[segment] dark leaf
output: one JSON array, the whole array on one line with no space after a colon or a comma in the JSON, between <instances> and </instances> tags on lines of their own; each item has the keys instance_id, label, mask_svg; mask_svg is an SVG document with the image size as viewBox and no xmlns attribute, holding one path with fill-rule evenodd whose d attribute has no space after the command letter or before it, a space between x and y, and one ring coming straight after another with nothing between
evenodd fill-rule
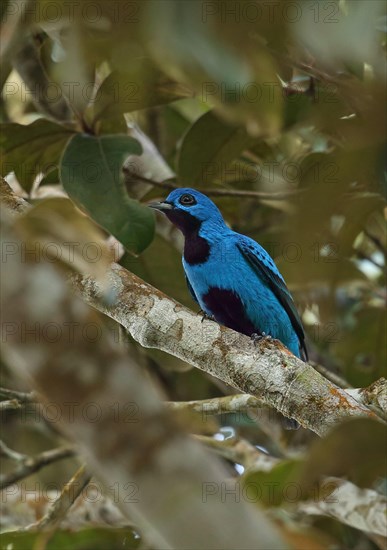
<instances>
[{"instance_id":1,"label":"dark leaf","mask_svg":"<svg viewBox=\"0 0 387 550\"><path fill-rule=\"evenodd\" d=\"M385 475L385 450L387 438L386 426L380 422L365 418L357 418L345 422L333 428L331 432L324 438L315 442L303 467L301 476L302 482L308 485L312 485L318 482L322 476L343 476L360 487L369 487L380 476Z\"/></svg>"},{"instance_id":2,"label":"dark leaf","mask_svg":"<svg viewBox=\"0 0 387 550\"><path fill-rule=\"evenodd\" d=\"M188 130L183 138L178 158L178 177L181 184L194 185L198 184L205 185L226 171L232 160L239 156L244 149L251 143L252 139L243 128L226 123L217 117L211 110L199 118Z\"/></svg>"},{"instance_id":3,"label":"dark leaf","mask_svg":"<svg viewBox=\"0 0 387 550\"><path fill-rule=\"evenodd\" d=\"M192 95L188 89L178 84L167 77L147 59L133 60L130 68L126 72L114 71L103 81L97 93L95 101L89 106L87 115L93 124L100 120L116 117L121 114L139 110L144 108L167 103Z\"/></svg>"},{"instance_id":4,"label":"dark leaf","mask_svg":"<svg viewBox=\"0 0 387 550\"><path fill-rule=\"evenodd\" d=\"M60 530L55 532L44 544L46 550L104 550L108 548L111 550L120 550L124 548L129 550L133 550L137 549L141 541L140 537L132 531L127 529L95 528L89 528L78 531L68 530ZM27 532L23 533L10 531L2 534L2 538L1 549L11 548L14 550L23 550L37 547L43 539L42 533L32 532Z\"/></svg>"},{"instance_id":5,"label":"dark leaf","mask_svg":"<svg viewBox=\"0 0 387 550\"><path fill-rule=\"evenodd\" d=\"M306 498L307 495L303 493L299 482L300 462L295 460L289 460L281 462L269 471L259 471L248 474L242 477L243 483L243 490L246 500L254 501L269 507L281 505L285 501L293 503Z\"/></svg>"},{"instance_id":6,"label":"dark leaf","mask_svg":"<svg viewBox=\"0 0 387 550\"><path fill-rule=\"evenodd\" d=\"M11 123L0 124L0 131L1 175L6 175L14 171L19 182L28 193L31 189L34 181L39 173L47 174L57 167L63 150L67 142L75 132L68 128L44 119L39 119L29 125L24 125Z\"/></svg>"},{"instance_id":7,"label":"dark leaf","mask_svg":"<svg viewBox=\"0 0 387 550\"><path fill-rule=\"evenodd\" d=\"M154 230L154 215L150 210L129 197L123 184L121 170L124 159L130 155L139 155L143 152L141 146L137 140L127 136L119 135L95 137L83 134L79 134L72 139L65 150L62 160L60 170L61 182L71 198L85 209L97 223L111 233L130 251L138 253L145 249L152 241Z\"/></svg>"}]
</instances>

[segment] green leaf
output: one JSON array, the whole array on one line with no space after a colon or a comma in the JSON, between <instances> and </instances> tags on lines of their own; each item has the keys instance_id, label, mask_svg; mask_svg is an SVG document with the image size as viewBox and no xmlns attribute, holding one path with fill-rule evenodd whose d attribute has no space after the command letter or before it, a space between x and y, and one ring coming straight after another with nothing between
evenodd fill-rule
<instances>
[{"instance_id":1,"label":"green leaf","mask_svg":"<svg viewBox=\"0 0 387 550\"><path fill-rule=\"evenodd\" d=\"M281 462L269 471L256 471L242 476L243 492L247 500L255 501L266 506L279 506L285 501L293 503L303 499L307 498L307 494L303 492L299 482L299 473L301 465L300 461L292 460L287 460Z\"/></svg>"},{"instance_id":2,"label":"green leaf","mask_svg":"<svg viewBox=\"0 0 387 550\"><path fill-rule=\"evenodd\" d=\"M294 125L298 123L303 122L310 112L312 103L311 96L304 92L297 93L286 95L284 102L284 111L283 115L284 121L284 128L287 129Z\"/></svg>"},{"instance_id":3,"label":"green leaf","mask_svg":"<svg viewBox=\"0 0 387 550\"><path fill-rule=\"evenodd\" d=\"M206 184L223 175L226 171L232 160L239 156L249 145L253 140L243 128L228 124L217 117L213 111L209 111L198 119L188 130L183 138L178 159L178 179L180 184L186 185Z\"/></svg>"},{"instance_id":4,"label":"green leaf","mask_svg":"<svg viewBox=\"0 0 387 550\"><path fill-rule=\"evenodd\" d=\"M109 118L105 118L99 121L96 130L98 135L126 134L128 127L127 123L123 114L115 116Z\"/></svg>"},{"instance_id":5,"label":"green leaf","mask_svg":"<svg viewBox=\"0 0 387 550\"><path fill-rule=\"evenodd\" d=\"M273 57L263 43L261 29L257 30L257 21L247 21L247 17L225 16L220 8L208 21L201 2L168 2L152 4L148 2L143 11L148 23L144 27L144 33L153 57L166 73L195 90L202 101L217 108L226 119L238 124L245 124L251 135L277 136L281 125L283 100L277 65Z\"/></svg>"},{"instance_id":6,"label":"green leaf","mask_svg":"<svg viewBox=\"0 0 387 550\"><path fill-rule=\"evenodd\" d=\"M355 239L364 228L369 217L375 211L383 212L386 202L383 196L377 193L365 192L359 192L358 194L348 199L344 206L342 211L345 216L345 221L337 236L341 244L343 254L350 255Z\"/></svg>"},{"instance_id":7,"label":"green leaf","mask_svg":"<svg viewBox=\"0 0 387 550\"><path fill-rule=\"evenodd\" d=\"M39 187L41 187L47 185L52 185L59 184L59 172L58 168L55 167L44 176L40 182Z\"/></svg>"},{"instance_id":8,"label":"green leaf","mask_svg":"<svg viewBox=\"0 0 387 550\"><path fill-rule=\"evenodd\" d=\"M112 118L121 114L171 102L181 98L190 97L192 94L189 89L171 80L150 61L142 59L136 63L133 59L130 70L124 72L115 70L103 81L97 93L95 101L89 106L86 116L93 126L97 121Z\"/></svg>"},{"instance_id":9,"label":"green leaf","mask_svg":"<svg viewBox=\"0 0 387 550\"><path fill-rule=\"evenodd\" d=\"M1 535L1 549L11 548L14 550L23 550L38 547L44 542L44 547L48 550L91 550L104 550L108 548L111 550L121 550L122 548L129 550L134 550L138 548L141 541L140 537L131 530L121 528L117 529L105 528L86 528L78 531L70 530L63 530L57 531L46 541L44 533L34 532L6 532Z\"/></svg>"},{"instance_id":10,"label":"green leaf","mask_svg":"<svg viewBox=\"0 0 387 550\"><path fill-rule=\"evenodd\" d=\"M70 129L45 119L39 119L29 125L24 125L13 123L5 123L0 125L0 153L2 158L1 165L1 175L5 176L14 171L19 182L28 193L31 189L34 181L39 173L47 174L59 164L61 154L67 142L74 132Z\"/></svg>"},{"instance_id":11,"label":"green leaf","mask_svg":"<svg viewBox=\"0 0 387 550\"><path fill-rule=\"evenodd\" d=\"M60 171L61 182L71 198L85 209L96 222L112 234L130 251L139 253L147 247L152 240L154 232L154 215L150 210L128 196L123 183L121 170L124 159L130 155L139 155L143 152L140 143L133 138L122 135L114 135L97 137L78 133L69 143L65 151L61 162Z\"/></svg>"},{"instance_id":12,"label":"green leaf","mask_svg":"<svg viewBox=\"0 0 387 550\"><path fill-rule=\"evenodd\" d=\"M340 334L340 337L333 347L333 355L340 358L344 375L347 380L356 387L366 387L380 377L385 376L386 369L385 368L387 356L386 352L387 346L386 331L384 330L386 318L383 303L378 307L359 302L351 318L352 323L349 327L344 327Z\"/></svg>"},{"instance_id":13,"label":"green leaf","mask_svg":"<svg viewBox=\"0 0 387 550\"><path fill-rule=\"evenodd\" d=\"M323 152L313 152L304 157L300 164L300 186L304 188L313 185L319 185L333 182L337 175L339 167L334 156Z\"/></svg>"},{"instance_id":14,"label":"green leaf","mask_svg":"<svg viewBox=\"0 0 387 550\"><path fill-rule=\"evenodd\" d=\"M343 476L360 487L369 487L379 476L383 476L385 472L385 444L387 436L386 426L380 422L365 418L358 418L344 422L337 426L323 439L317 440L311 449L307 460L304 465L301 478L303 483L311 485L319 481L322 476L332 476L339 477Z\"/></svg>"}]
</instances>

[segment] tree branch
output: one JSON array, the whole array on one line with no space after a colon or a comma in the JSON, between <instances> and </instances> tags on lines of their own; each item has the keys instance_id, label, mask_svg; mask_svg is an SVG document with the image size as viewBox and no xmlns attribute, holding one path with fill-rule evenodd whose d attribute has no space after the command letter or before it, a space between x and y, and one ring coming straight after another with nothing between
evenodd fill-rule
<instances>
[{"instance_id":1,"label":"tree branch","mask_svg":"<svg viewBox=\"0 0 387 550\"><path fill-rule=\"evenodd\" d=\"M15 461L18 462L22 462L27 461L29 457L26 455L18 452L11 449L1 440L0 441L0 455Z\"/></svg>"},{"instance_id":2,"label":"tree branch","mask_svg":"<svg viewBox=\"0 0 387 550\"><path fill-rule=\"evenodd\" d=\"M266 404L261 400L247 394L236 394L233 395L203 400L196 400L184 402L166 402L165 404L169 409L177 411L184 410L195 412L203 415L218 415L230 413L237 413L251 409L263 408Z\"/></svg>"},{"instance_id":3,"label":"tree branch","mask_svg":"<svg viewBox=\"0 0 387 550\"><path fill-rule=\"evenodd\" d=\"M387 380L382 377L371 384L369 387L357 389L347 389L346 391L359 402L367 406L384 419L387 420Z\"/></svg>"},{"instance_id":4,"label":"tree branch","mask_svg":"<svg viewBox=\"0 0 387 550\"><path fill-rule=\"evenodd\" d=\"M227 189L222 189L208 188L204 189L196 188L209 196L222 196L229 197L252 198L263 200L283 200L298 195L304 191L298 189L279 192L267 192L243 190ZM158 187L160 187L168 191L180 188L181 187L169 181L158 181L144 176L128 168L123 167L123 170L126 176L132 179ZM130 187L130 183L126 184L131 188Z\"/></svg>"},{"instance_id":5,"label":"tree branch","mask_svg":"<svg viewBox=\"0 0 387 550\"><path fill-rule=\"evenodd\" d=\"M0 412L4 412L6 410L16 410L21 408L22 404L16 399L2 401L0 401Z\"/></svg>"},{"instance_id":6,"label":"tree branch","mask_svg":"<svg viewBox=\"0 0 387 550\"><path fill-rule=\"evenodd\" d=\"M146 283L117 264L113 264L108 276L110 297L114 293L115 303L107 303L104 291L92 278L79 276L73 277L73 285L85 301L123 325L133 338L144 347L156 348L176 356L242 391L262 400L267 406L274 407L286 416L294 418L304 426L322 435L343 418L350 416L366 416L377 418L375 414L315 371L312 367L293 356L280 342L263 340L256 344L246 337L211 321L202 322L198 316Z\"/></svg>"},{"instance_id":7,"label":"tree branch","mask_svg":"<svg viewBox=\"0 0 387 550\"><path fill-rule=\"evenodd\" d=\"M38 529L54 530L59 523L63 520L72 505L92 479L90 473L86 470L86 466L82 465L76 472L72 478L64 486L59 497L55 500L46 513L40 520L24 528L27 531Z\"/></svg>"},{"instance_id":8,"label":"tree branch","mask_svg":"<svg viewBox=\"0 0 387 550\"><path fill-rule=\"evenodd\" d=\"M46 451L35 457L28 457L17 470L5 475L0 478L0 491L20 480L25 478L38 471L49 464L67 458L74 456L76 450L71 446Z\"/></svg>"},{"instance_id":9,"label":"tree branch","mask_svg":"<svg viewBox=\"0 0 387 550\"><path fill-rule=\"evenodd\" d=\"M0 387L0 395L9 399L17 401L20 405L27 403L33 403L38 401L39 397L38 393L33 391L31 392L23 392L7 389L9 388Z\"/></svg>"}]
</instances>

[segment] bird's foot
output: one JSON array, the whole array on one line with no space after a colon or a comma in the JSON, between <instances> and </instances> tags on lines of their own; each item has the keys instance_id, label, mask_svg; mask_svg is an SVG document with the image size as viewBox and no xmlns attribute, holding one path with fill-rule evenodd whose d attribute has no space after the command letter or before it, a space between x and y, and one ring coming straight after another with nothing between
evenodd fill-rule
<instances>
[{"instance_id":1,"label":"bird's foot","mask_svg":"<svg viewBox=\"0 0 387 550\"><path fill-rule=\"evenodd\" d=\"M209 315L203 310L201 310L203 309L199 310L197 314L202 316L201 322L203 323L204 320L208 320L215 321L215 318L213 316Z\"/></svg>"},{"instance_id":2,"label":"bird's foot","mask_svg":"<svg viewBox=\"0 0 387 550\"><path fill-rule=\"evenodd\" d=\"M283 416L282 419L282 427L286 430L297 430L302 426L294 419Z\"/></svg>"},{"instance_id":3,"label":"bird's foot","mask_svg":"<svg viewBox=\"0 0 387 550\"><path fill-rule=\"evenodd\" d=\"M272 340L273 339L272 336L269 335L264 332L263 332L259 334L257 333L253 333L251 336L251 340L252 340L254 344L256 344L260 341L264 339L268 341Z\"/></svg>"}]
</instances>

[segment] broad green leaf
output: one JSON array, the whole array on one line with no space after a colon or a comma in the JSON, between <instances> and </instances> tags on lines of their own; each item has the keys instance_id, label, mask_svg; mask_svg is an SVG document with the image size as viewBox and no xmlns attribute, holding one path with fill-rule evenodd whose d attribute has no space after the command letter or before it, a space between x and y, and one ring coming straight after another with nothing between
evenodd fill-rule
<instances>
[{"instance_id":1,"label":"broad green leaf","mask_svg":"<svg viewBox=\"0 0 387 550\"><path fill-rule=\"evenodd\" d=\"M380 476L385 475L385 446L387 435L387 430L385 425L378 421L365 418L358 418L346 421L333 428L331 432L324 438L316 441L310 451L307 459L303 466L301 478L303 483L310 485L317 483L322 476L332 476L339 477L343 476L350 481L361 487L369 487Z\"/></svg>"},{"instance_id":2,"label":"broad green leaf","mask_svg":"<svg viewBox=\"0 0 387 550\"><path fill-rule=\"evenodd\" d=\"M116 529L98 527L82 529L78 531L61 529L55 532L52 537L47 538L44 533L34 532L15 532L9 531L1 535L1 549L24 550L28 548L35 548L43 544L46 550L88 550L104 550L108 548L111 550L121 550L122 548L130 550L134 550L138 548L141 541L140 537L131 530L122 528Z\"/></svg>"},{"instance_id":3,"label":"broad green leaf","mask_svg":"<svg viewBox=\"0 0 387 550\"><path fill-rule=\"evenodd\" d=\"M183 138L178 158L178 180L181 185L187 185L206 184L225 173L232 160L239 156L244 149L251 143L252 139L243 128L231 125L218 118L212 110L199 118L188 130Z\"/></svg>"},{"instance_id":4,"label":"broad green leaf","mask_svg":"<svg viewBox=\"0 0 387 550\"><path fill-rule=\"evenodd\" d=\"M347 203L344 205L343 212L345 216L345 221L338 235L342 248L342 253L350 255L356 238L364 228L368 218L373 212L378 211L382 212L387 203L381 194L366 192L362 192L348 199Z\"/></svg>"},{"instance_id":5,"label":"broad green leaf","mask_svg":"<svg viewBox=\"0 0 387 550\"><path fill-rule=\"evenodd\" d=\"M58 168L52 168L54 169L49 172L48 172L46 176L44 176L40 182L39 187L41 187L47 185L52 185L59 184L59 172Z\"/></svg>"},{"instance_id":6,"label":"broad green leaf","mask_svg":"<svg viewBox=\"0 0 387 550\"><path fill-rule=\"evenodd\" d=\"M282 110L282 95L276 62L263 44L255 23L245 17L239 17L237 25L234 16L223 18L221 15L222 9L216 9L208 20L206 12L208 6L199 2L168 2L151 4L147 2L144 10L147 24L144 28L145 36L149 43L149 50L163 70L177 80L186 84L197 92L197 96L204 102L217 108L227 120L246 126L251 135L259 135L276 136L281 126ZM237 2L237 11L241 6Z\"/></svg>"},{"instance_id":7,"label":"broad green leaf","mask_svg":"<svg viewBox=\"0 0 387 550\"><path fill-rule=\"evenodd\" d=\"M259 471L248 473L242 476L243 490L246 500L254 501L269 507L274 506L279 506L283 501L295 502L306 498L308 495L302 492L299 482L299 474L301 463L295 460L287 460L280 463L269 471Z\"/></svg>"},{"instance_id":8,"label":"broad green leaf","mask_svg":"<svg viewBox=\"0 0 387 550\"><path fill-rule=\"evenodd\" d=\"M347 318L347 326L341 330L339 339L333 344L333 354L340 358L344 375L347 380L356 387L366 387L378 378L386 375L386 362L387 356L386 352L387 346L385 326L386 322L385 310L382 302L380 307L372 306L359 302L350 316L350 311L346 310Z\"/></svg>"},{"instance_id":9,"label":"broad green leaf","mask_svg":"<svg viewBox=\"0 0 387 550\"><path fill-rule=\"evenodd\" d=\"M311 185L323 184L335 182L338 177L338 173L341 167L337 164L337 159L332 155L320 152L313 152L304 157L300 164L299 173L300 186L305 187Z\"/></svg>"},{"instance_id":10,"label":"broad green leaf","mask_svg":"<svg viewBox=\"0 0 387 550\"><path fill-rule=\"evenodd\" d=\"M97 137L83 134L79 134L70 141L65 151L61 162L60 171L61 182L71 198L85 209L96 222L112 234L130 251L139 253L147 247L152 240L154 231L154 215L150 210L128 196L123 183L121 170L124 159L130 155L139 155L143 152L140 143L133 138L122 135L101 136Z\"/></svg>"},{"instance_id":11,"label":"broad green leaf","mask_svg":"<svg viewBox=\"0 0 387 550\"><path fill-rule=\"evenodd\" d=\"M305 92L300 92L298 93L290 94L286 95L284 102L284 111L283 116L284 120L283 124L285 129L287 129L292 126L301 122L304 122L305 118L309 115L311 108L312 102L312 98Z\"/></svg>"},{"instance_id":12,"label":"broad green leaf","mask_svg":"<svg viewBox=\"0 0 387 550\"><path fill-rule=\"evenodd\" d=\"M115 116L109 118L105 118L100 120L96 128L96 133L99 135L125 134L127 133L128 127L127 123L123 114Z\"/></svg>"},{"instance_id":13,"label":"broad green leaf","mask_svg":"<svg viewBox=\"0 0 387 550\"><path fill-rule=\"evenodd\" d=\"M5 123L0 125L1 175L5 176L14 171L19 182L28 193L31 189L34 181L39 173L47 174L57 167L63 150L67 142L75 132L68 128L45 119L39 119L29 125L24 125L13 123Z\"/></svg>"},{"instance_id":14,"label":"broad green leaf","mask_svg":"<svg viewBox=\"0 0 387 550\"><path fill-rule=\"evenodd\" d=\"M90 119L93 126L97 121L111 118L121 114L130 112L161 104L169 103L175 100L192 96L190 90L171 80L150 61L142 59L132 62L130 69L124 72L115 70L103 81L97 93L95 101L88 108L86 117Z\"/></svg>"}]
</instances>

